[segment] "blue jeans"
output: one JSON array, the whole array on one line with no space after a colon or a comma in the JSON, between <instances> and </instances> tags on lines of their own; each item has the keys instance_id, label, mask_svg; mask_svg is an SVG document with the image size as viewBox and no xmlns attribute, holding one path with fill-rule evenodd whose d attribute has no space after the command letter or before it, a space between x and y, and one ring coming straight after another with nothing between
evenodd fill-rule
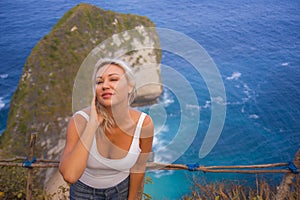
<instances>
[{"instance_id":1,"label":"blue jeans","mask_svg":"<svg viewBox=\"0 0 300 200\"><path fill-rule=\"evenodd\" d=\"M70 186L70 200L124 200L128 199L129 183L129 177L126 178L126 179L117 185L116 186L104 189L96 189L85 184L78 180L78 181Z\"/></svg>"}]
</instances>

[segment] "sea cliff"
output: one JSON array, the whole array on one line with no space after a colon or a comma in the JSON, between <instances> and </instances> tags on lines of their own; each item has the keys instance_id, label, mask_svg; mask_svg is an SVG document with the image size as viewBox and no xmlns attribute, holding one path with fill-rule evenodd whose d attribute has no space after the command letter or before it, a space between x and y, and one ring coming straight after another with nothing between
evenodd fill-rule
<instances>
[{"instance_id":1,"label":"sea cliff","mask_svg":"<svg viewBox=\"0 0 300 200\"><path fill-rule=\"evenodd\" d=\"M69 10L52 29L50 33L44 36L32 50L24 66L20 81L11 101L7 127L0 139L1 144L0 157L26 156L29 143L30 134L36 133L38 138L35 149L35 156L39 158L54 159L59 159L65 140L65 131L68 121L74 110L79 109L90 102L90 93L85 91L91 91L88 83L83 93L79 93L75 90L83 86L74 87L80 78L87 62L91 66L96 58L105 57L117 57L129 63L137 77L137 97L133 105L152 104L162 92L160 73L161 52L159 48L159 40L154 28L146 28L156 26L147 17L128 14L117 13L112 11L107 11L92 5L82 3ZM81 97L80 102L76 102L76 95ZM48 177L53 172L47 171ZM97 56L93 55L98 52Z\"/></svg>"}]
</instances>

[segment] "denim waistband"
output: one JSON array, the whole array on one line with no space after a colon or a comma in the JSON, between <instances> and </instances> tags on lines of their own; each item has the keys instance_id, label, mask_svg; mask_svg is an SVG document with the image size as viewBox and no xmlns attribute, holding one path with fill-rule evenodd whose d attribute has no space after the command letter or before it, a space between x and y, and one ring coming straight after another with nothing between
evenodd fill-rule
<instances>
[{"instance_id":1,"label":"denim waistband","mask_svg":"<svg viewBox=\"0 0 300 200\"><path fill-rule=\"evenodd\" d=\"M74 184L71 185L70 192L70 198L71 200L84 199L97 199L101 200L108 199L117 199L117 200L121 199L125 199L124 196L126 196L127 198L129 187L129 175L128 177L117 185L109 188L101 189L94 188L87 185L80 181L78 181Z\"/></svg>"}]
</instances>

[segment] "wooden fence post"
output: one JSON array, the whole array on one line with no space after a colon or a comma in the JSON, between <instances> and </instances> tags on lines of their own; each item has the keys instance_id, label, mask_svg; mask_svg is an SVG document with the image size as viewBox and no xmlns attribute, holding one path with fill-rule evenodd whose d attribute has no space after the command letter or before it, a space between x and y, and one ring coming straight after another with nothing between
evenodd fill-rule
<instances>
[{"instance_id":1,"label":"wooden fence post","mask_svg":"<svg viewBox=\"0 0 300 200\"><path fill-rule=\"evenodd\" d=\"M284 200L290 190L290 186L293 181L293 180L296 175L296 174L292 172L287 172L289 173L286 173L281 183L281 184L278 189L276 196L276 200ZM293 162L296 168L300 169L300 148L295 155Z\"/></svg>"},{"instance_id":2,"label":"wooden fence post","mask_svg":"<svg viewBox=\"0 0 300 200\"><path fill-rule=\"evenodd\" d=\"M32 167L30 165L34 158L34 147L36 140L36 133L32 133L30 137L30 141L29 150L27 161L30 163L29 166L24 166L27 167L28 175L27 174L27 179L26 196L26 200L31 200L32 196L32 182L33 184L32 177Z\"/></svg>"}]
</instances>

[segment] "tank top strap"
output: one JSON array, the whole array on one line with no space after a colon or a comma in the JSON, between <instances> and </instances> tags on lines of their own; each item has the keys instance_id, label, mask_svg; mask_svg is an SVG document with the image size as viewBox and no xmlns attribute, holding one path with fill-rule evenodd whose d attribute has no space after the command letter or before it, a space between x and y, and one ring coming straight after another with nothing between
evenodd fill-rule
<instances>
[{"instance_id":1,"label":"tank top strap","mask_svg":"<svg viewBox=\"0 0 300 200\"><path fill-rule=\"evenodd\" d=\"M89 121L89 115L83 111L81 110L79 111L77 111L74 115L80 114L78 115L80 115L86 119L86 121Z\"/></svg>"},{"instance_id":2,"label":"tank top strap","mask_svg":"<svg viewBox=\"0 0 300 200\"><path fill-rule=\"evenodd\" d=\"M147 115L146 113L142 112L138 121L134 135L134 138L140 138L140 134L142 127L142 123L143 125L144 120Z\"/></svg>"}]
</instances>

